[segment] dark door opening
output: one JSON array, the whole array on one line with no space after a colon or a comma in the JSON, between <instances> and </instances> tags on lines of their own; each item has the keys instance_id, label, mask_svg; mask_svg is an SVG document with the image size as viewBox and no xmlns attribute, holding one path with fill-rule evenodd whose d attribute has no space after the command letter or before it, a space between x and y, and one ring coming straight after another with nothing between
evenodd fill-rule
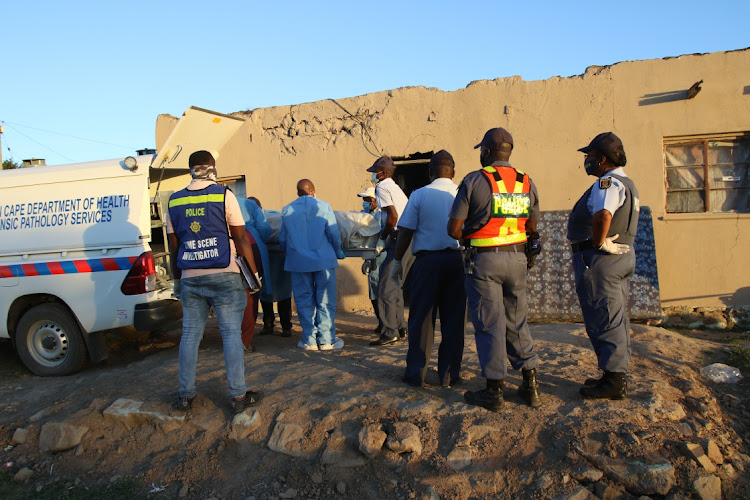
<instances>
[{"instance_id":1,"label":"dark door opening","mask_svg":"<svg viewBox=\"0 0 750 500\"><path fill-rule=\"evenodd\" d=\"M392 157L396 168L393 178L406 195L410 196L411 192L430 183L429 174L429 162L434 152L428 152L426 153L416 153L406 157Z\"/></svg>"}]
</instances>

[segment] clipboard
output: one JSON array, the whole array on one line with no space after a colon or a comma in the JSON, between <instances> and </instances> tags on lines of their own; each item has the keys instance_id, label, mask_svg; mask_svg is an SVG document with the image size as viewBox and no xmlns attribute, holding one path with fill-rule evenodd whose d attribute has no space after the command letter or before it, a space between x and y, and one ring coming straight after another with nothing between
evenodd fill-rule
<instances>
[{"instance_id":1,"label":"clipboard","mask_svg":"<svg viewBox=\"0 0 750 500\"><path fill-rule=\"evenodd\" d=\"M255 273L252 272L244 257L238 255L235 257L235 261L239 268L243 281L243 285L250 290L251 295L259 292L261 288L261 278Z\"/></svg>"}]
</instances>

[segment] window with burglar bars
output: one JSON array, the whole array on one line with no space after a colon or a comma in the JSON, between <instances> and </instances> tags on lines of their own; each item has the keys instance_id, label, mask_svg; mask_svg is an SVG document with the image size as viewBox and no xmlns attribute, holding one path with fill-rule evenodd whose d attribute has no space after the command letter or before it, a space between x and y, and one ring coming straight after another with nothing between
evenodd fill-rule
<instances>
[{"instance_id":1,"label":"window with burglar bars","mask_svg":"<svg viewBox=\"0 0 750 500\"><path fill-rule=\"evenodd\" d=\"M664 139L664 152L667 196L666 203L666 213L750 213L750 133L687 138Z\"/></svg>"}]
</instances>

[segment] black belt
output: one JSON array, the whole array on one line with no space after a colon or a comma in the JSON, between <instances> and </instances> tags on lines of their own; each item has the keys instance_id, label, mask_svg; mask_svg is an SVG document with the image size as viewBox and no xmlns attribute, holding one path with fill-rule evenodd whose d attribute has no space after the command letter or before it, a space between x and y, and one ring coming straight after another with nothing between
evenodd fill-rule
<instances>
[{"instance_id":1,"label":"black belt","mask_svg":"<svg viewBox=\"0 0 750 500\"><path fill-rule=\"evenodd\" d=\"M434 250L421 250L413 254L417 257L419 257L424 256L430 254L438 254L452 252L459 252L460 250L456 248L446 248L448 249Z\"/></svg>"},{"instance_id":2,"label":"black belt","mask_svg":"<svg viewBox=\"0 0 750 500\"><path fill-rule=\"evenodd\" d=\"M523 244L518 244L497 246L487 247L470 247L478 253L491 252L519 252L523 253L525 250L525 243Z\"/></svg>"},{"instance_id":3,"label":"black belt","mask_svg":"<svg viewBox=\"0 0 750 500\"><path fill-rule=\"evenodd\" d=\"M573 243L571 246L573 254L585 250L595 249L599 248L593 244L592 240L584 240L584 241Z\"/></svg>"}]
</instances>

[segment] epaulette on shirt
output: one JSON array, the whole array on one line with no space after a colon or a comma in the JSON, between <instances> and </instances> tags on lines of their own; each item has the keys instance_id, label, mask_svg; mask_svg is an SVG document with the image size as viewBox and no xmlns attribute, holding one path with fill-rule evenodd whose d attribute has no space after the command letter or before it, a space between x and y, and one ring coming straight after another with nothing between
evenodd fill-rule
<instances>
[{"instance_id":1,"label":"epaulette on shirt","mask_svg":"<svg viewBox=\"0 0 750 500\"><path fill-rule=\"evenodd\" d=\"M606 189L610 188L612 184L612 180L610 176L606 178L600 178L599 181L599 188L602 189Z\"/></svg>"}]
</instances>

